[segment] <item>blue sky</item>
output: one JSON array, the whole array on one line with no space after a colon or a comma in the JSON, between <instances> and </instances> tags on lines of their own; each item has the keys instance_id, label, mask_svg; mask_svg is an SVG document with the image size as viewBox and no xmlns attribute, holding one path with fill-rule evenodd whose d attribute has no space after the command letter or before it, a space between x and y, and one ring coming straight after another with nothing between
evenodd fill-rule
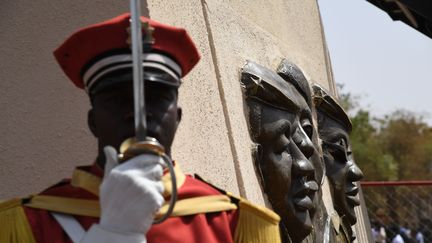
<instances>
[{"instance_id":1,"label":"blue sky","mask_svg":"<svg viewBox=\"0 0 432 243\"><path fill-rule=\"evenodd\" d=\"M344 90L356 95L361 95L360 105L371 110L373 115L382 117L384 114L388 114L397 109L404 109L423 115L428 123L432 125L432 40L409 26L399 21L394 21L383 11L364 0L318 0L323 21L326 38L329 49L336 82L344 85Z\"/></svg>"}]
</instances>

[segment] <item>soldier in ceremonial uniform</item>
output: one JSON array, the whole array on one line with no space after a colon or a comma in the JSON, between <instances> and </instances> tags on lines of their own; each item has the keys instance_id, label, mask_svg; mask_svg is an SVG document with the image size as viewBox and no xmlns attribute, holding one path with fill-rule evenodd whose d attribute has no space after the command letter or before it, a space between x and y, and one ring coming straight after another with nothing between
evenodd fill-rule
<instances>
[{"instance_id":1,"label":"soldier in ceremonial uniform","mask_svg":"<svg viewBox=\"0 0 432 243\"><path fill-rule=\"evenodd\" d=\"M153 224L154 218L164 214L173 188L170 187L170 174L164 171L162 157L152 154L142 154L119 163L118 149L124 140L134 136L134 120L132 70L129 29L130 14L124 14L112 19L79 30L67 39L53 54L67 76L77 87L85 90L89 95L92 107L88 114L88 122L90 129L98 141L98 157L93 165L76 168L71 179L66 179L36 195L4 201L0 205L0 243L23 242L85 242L218 242L281 242L278 227L279 217L270 210L253 205L245 200L228 194L196 178L181 173L179 162L174 162L178 192L178 199L172 215L161 224ZM176 129L181 119L181 110L177 105L180 79L189 73L199 60L199 54L192 40L184 29L168 26L141 16L142 21L152 28L155 41L150 51L143 54L143 61L145 85L146 119L148 124L147 135L156 138L163 146L169 156Z\"/></svg>"}]
</instances>

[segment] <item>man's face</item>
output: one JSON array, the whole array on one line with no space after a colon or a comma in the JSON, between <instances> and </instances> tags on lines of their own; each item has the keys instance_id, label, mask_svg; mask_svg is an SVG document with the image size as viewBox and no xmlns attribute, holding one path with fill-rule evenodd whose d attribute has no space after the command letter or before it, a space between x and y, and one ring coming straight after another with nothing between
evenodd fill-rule
<instances>
[{"instance_id":1,"label":"man's face","mask_svg":"<svg viewBox=\"0 0 432 243\"><path fill-rule=\"evenodd\" d=\"M135 137L134 118L133 86L131 81L110 86L92 96L92 109L89 114L89 124L92 131L98 139L99 145L99 153L98 164L102 166L105 160L103 157L103 148L108 145L112 146L118 150L122 142L128 138ZM177 105L177 89L159 83L151 82L145 82L146 122L147 120L147 136L156 138L164 147L167 153L170 154L170 150L179 121L181 117L181 110Z\"/></svg>"},{"instance_id":2,"label":"man's face","mask_svg":"<svg viewBox=\"0 0 432 243\"><path fill-rule=\"evenodd\" d=\"M363 173L353 160L348 134L344 127L330 118L320 119L319 129L323 145L322 145L326 167L326 171L329 178L333 195L335 207L340 216L344 216L348 221L352 225L356 223L356 217L354 208L360 204L358 197L358 192L359 190L355 183L363 178Z\"/></svg>"},{"instance_id":3,"label":"man's face","mask_svg":"<svg viewBox=\"0 0 432 243\"><path fill-rule=\"evenodd\" d=\"M312 224L311 220L315 205L313 203L316 191L318 190L318 185L315 180L314 166L309 159L316 153L314 146L311 141L314 131L312 120L311 111L306 103L299 93L294 93L297 99L293 99L297 107L291 107L291 110L281 110L265 104L254 101L250 101L261 107L261 113L260 117L251 117L251 119L260 119L260 131L255 142L259 144L260 148L257 161L262 173L264 189L268 196L273 208L281 217L282 221L290 236L295 241L299 241L308 235L312 229Z\"/></svg>"}]
</instances>

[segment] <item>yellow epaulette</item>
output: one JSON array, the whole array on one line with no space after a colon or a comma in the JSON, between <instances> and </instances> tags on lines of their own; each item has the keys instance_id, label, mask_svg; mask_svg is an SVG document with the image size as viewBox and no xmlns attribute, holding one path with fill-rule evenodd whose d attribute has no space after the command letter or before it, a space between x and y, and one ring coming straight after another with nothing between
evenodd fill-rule
<instances>
[{"instance_id":1,"label":"yellow epaulette","mask_svg":"<svg viewBox=\"0 0 432 243\"><path fill-rule=\"evenodd\" d=\"M0 202L0 243L34 243L36 242L26 216L23 208L21 199L13 199L9 200Z\"/></svg>"},{"instance_id":2,"label":"yellow epaulette","mask_svg":"<svg viewBox=\"0 0 432 243\"><path fill-rule=\"evenodd\" d=\"M232 194L221 189L204 180L199 175L195 175L196 178L202 181L228 196L230 197L232 202L236 204L239 211L239 216L234 237L234 242L239 243L280 243L281 241L279 225L280 217L278 215L268 208L256 205L243 198L232 195Z\"/></svg>"},{"instance_id":3,"label":"yellow epaulette","mask_svg":"<svg viewBox=\"0 0 432 243\"><path fill-rule=\"evenodd\" d=\"M235 233L234 238L235 243L279 243L281 242L279 226L280 217L270 209L261 206L255 205L248 201L244 199L240 198L238 205L239 211L239 216Z\"/></svg>"}]
</instances>

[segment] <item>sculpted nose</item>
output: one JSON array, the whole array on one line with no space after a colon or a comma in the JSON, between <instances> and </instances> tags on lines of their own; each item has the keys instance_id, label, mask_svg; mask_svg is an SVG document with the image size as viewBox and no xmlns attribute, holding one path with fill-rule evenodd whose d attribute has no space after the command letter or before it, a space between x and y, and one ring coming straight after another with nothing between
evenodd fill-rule
<instances>
[{"instance_id":1,"label":"sculpted nose","mask_svg":"<svg viewBox=\"0 0 432 243\"><path fill-rule=\"evenodd\" d=\"M348 178L352 181L359 181L364 177L363 173L359 167L354 163L349 169L348 174Z\"/></svg>"},{"instance_id":2,"label":"sculpted nose","mask_svg":"<svg viewBox=\"0 0 432 243\"><path fill-rule=\"evenodd\" d=\"M296 144L300 150L306 158L310 158L313 155L314 151L314 147L312 142L301 126L299 126L296 131L293 137L293 140Z\"/></svg>"},{"instance_id":3,"label":"sculpted nose","mask_svg":"<svg viewBox=\"0 0 432 243\"><path fill-rule=\"evenodd\" d=\"M306 159L303 158L296 161L295 160L294 167L296 172L300 175L308 175L313 174L314 170L314 167L310 161Z\"/></svg>"}]
</instances>

